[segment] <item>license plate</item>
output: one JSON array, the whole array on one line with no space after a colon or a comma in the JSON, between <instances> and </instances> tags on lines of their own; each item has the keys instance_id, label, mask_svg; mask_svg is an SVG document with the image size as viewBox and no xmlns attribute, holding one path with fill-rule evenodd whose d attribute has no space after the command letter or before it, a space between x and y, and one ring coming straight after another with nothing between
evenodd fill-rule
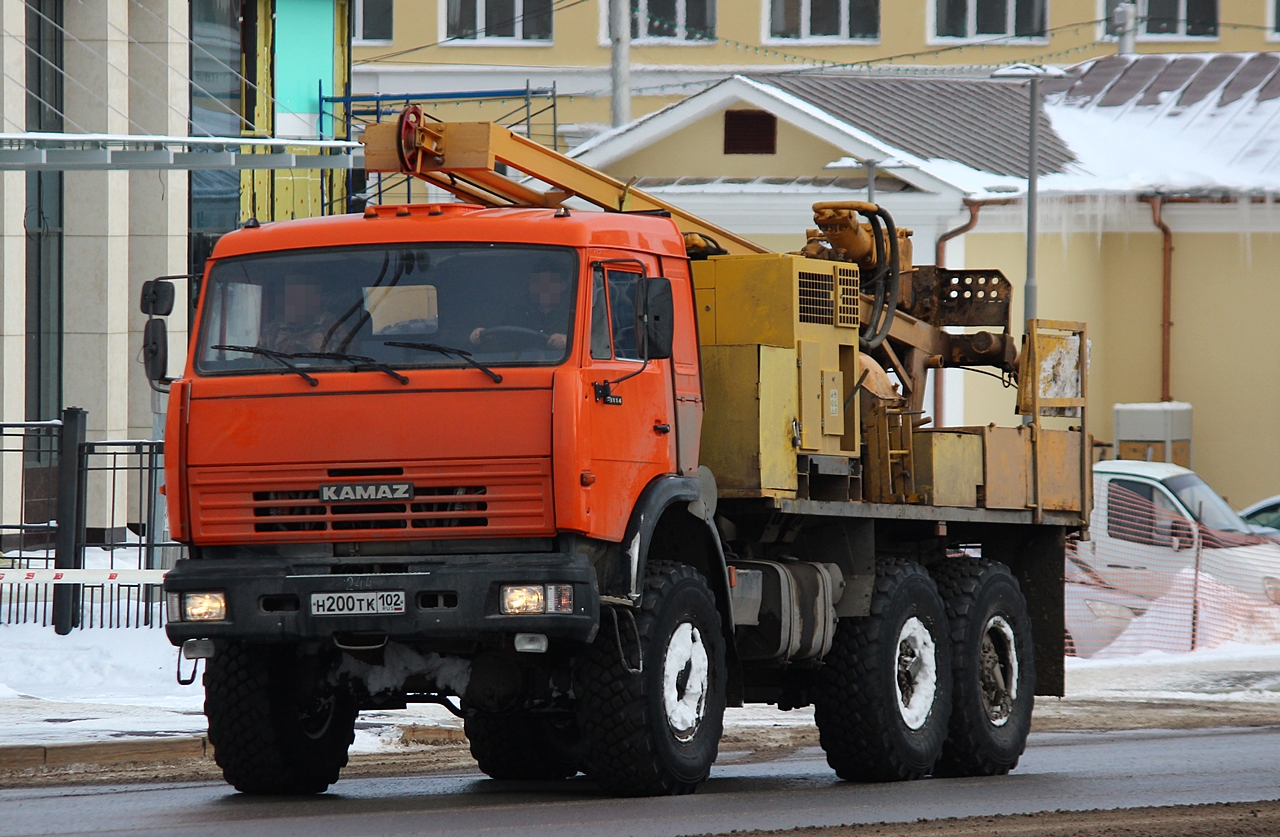
<instances>
[{"instance_id":1,"label":"license plate","mask_svg":"<svg viewBox=\"0 0 1280 837\"><path fill-rule=\"evenodd\" d=\"M397 614L405 612L405 593L401 591L371 591L363 592L313 593L311 597L311 614L316 615L356 615Z\"/></svg>"}]
</instances>

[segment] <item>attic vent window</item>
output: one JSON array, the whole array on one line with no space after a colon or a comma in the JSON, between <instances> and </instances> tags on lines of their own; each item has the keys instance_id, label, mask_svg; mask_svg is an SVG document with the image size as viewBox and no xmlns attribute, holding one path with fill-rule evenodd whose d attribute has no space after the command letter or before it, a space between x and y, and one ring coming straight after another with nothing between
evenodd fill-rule
<instances>
[{"instance_id":1,"label":"attic vent window","mask_svg":"<svg viewBox=\"0 0 1280 837\"><path fill-rule=\"evenodd\" d=\"M776 154L777 146L777 118L772 114L764 111L752 110L732 110L724 112L724 154Z\"/></svg>"}]
</instances>

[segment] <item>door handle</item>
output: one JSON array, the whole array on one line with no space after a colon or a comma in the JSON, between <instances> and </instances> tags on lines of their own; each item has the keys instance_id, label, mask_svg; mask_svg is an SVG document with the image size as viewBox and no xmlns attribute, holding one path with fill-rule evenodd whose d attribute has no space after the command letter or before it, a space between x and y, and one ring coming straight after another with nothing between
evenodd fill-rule
<instances>
[{"instance_id":1,"label":"door handle","mask_svg":"<svg viewBox=\"0 0 1280 837\"><path fill-rule=\"evenodd\" d=\"M654 431L660 434L666 434L670 432L671 428L670 424L664 423L660 423L653 426Z\"/></svg>"}]
</instances>

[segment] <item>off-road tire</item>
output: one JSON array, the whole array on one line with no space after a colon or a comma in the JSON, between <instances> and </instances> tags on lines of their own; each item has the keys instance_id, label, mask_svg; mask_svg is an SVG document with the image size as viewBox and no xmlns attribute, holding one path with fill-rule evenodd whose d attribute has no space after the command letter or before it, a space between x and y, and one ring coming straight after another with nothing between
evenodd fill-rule
<instances>
[{"instance_id":1,"label":"off-road tire","mask_svg":"<svg viewBox=\"0 0 1280 837\"><path fill-rule=\"evenodd\" d=\"M209 722L209 739L215 749L215 758L227 782L243 793L256 794L296 795L321 793L338 778L347 761L358 711L353 697L345 689L334 687L319 700L315 691L304 693L308 683L318 682L311 667L289 646L257 646L234 643L221 644L204 673L205 713Z\"/></svg>"},{"instance_id":2,"label":"off-road tire","mask_svg":"<svg viewBox=\"0 0 1280 837\"><path fill-rule=\"evenodd\" d=\"M465 732L470 744L470 750L481 771L493 779L521 781L559 781L576 775L582 767L584 743L575 718L562 719L543 716L515 716L479 715L465 719Z\"/></svg>"},{"instance_id":3,"label":"off-road tire","mask_svg":"<svg viewBox=\"0 0 1280 837\"><path fill-rule=\"evenodd\" d=\"M723 633L714 597L703 575L687 565L649 561L640 606L635 612L634 629L628 613L603 614L597 636L580 661L575 678L575 691L579 699L579 724L587 743L584 773L609 793L624 796L676 795L694 792L707 777L715 760L722 731L727 674ZM701 694L693 720L687 728L673 728L664 696L664 672L668 655L684 653L671 640L678 636L691 641L698 660L705 654L706 678L695 682L693 655L674 677L672 698L683 707L690 696ZM620 632L615 630L614 614L619 618ZM681 659L672 655L673 666Z\"/></svg>"},{"instance_id":4,"label":"off-road tire","mask_svg":"<svg viewBox=\"0 0 1280 837\"><path fill-rule=\"evenodd\" d=\"M946 607L951 641L953 693L949 732L935 774L949 776L984 776L1005 774L1015 767L1024 749L1031 724L1035 687L1034 648L1026 604L1017 581L1006 565L981 558L964 558L937 566L933 573ZM1000 680L1013 679L1015 683L1002 683L1006 691L991 690L994 671L984 671L983 636L988 635L988 653L997 652L999 661L986 667L998 669ZM998 723L988 715L989 708L999 719ZM989 688L984 698L984 681Z\"/></svg>"},{"instance_id":5,"label":"off-road tire","mask_svg":"<svg viewBox=\"0 0 1280 837\"><path fill-rule=\"evenodd\" d=\"M950 647L945 610L934 581L919 563L900 560L878 561L869 616L840 618L832 647L818 673L814 704L821 745L838 777L848 781L875 782L913 780L930 774L942 751L951 705ZM919 705L905 706L898 694L908 694L899 683L900 648L908 630L914 638L929 637L934 665L932 701L928 701L927 676L922 676ZM916 688L909 678L906 684L912 695ZM907 713L918 726L908 725Z\"/></svg>"}]
</instances>

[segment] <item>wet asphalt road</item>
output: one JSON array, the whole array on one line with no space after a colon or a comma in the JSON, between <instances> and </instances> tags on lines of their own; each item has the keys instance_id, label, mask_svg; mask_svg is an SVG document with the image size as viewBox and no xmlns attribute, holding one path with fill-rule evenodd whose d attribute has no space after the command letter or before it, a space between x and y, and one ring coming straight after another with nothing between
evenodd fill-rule
<instances>
[{"instance_id":1,"label":"wet asphalt road","mask_svg":"<svg viewBox=\"0 0 1280 837\"><path fill-rule=\"evenodd\" d=\"M0 789L0 835L142 834L149 835L341 835L553 835L662 836L965 816L1274 799L1280 798L1280 727L1247 730L1153 731L1118 733L1047 733L1034 735L1019 768L1006 778L935 780L889 785L854 785L835 780L818 749L806 749L770 762L733 764L728 753L699 794L676 798L621 800L602 797L586 780L550 785L498 783L474 774L345 780L321 797L298 800L247 798L218 783Z\"/></svg>"}]
</instances>

